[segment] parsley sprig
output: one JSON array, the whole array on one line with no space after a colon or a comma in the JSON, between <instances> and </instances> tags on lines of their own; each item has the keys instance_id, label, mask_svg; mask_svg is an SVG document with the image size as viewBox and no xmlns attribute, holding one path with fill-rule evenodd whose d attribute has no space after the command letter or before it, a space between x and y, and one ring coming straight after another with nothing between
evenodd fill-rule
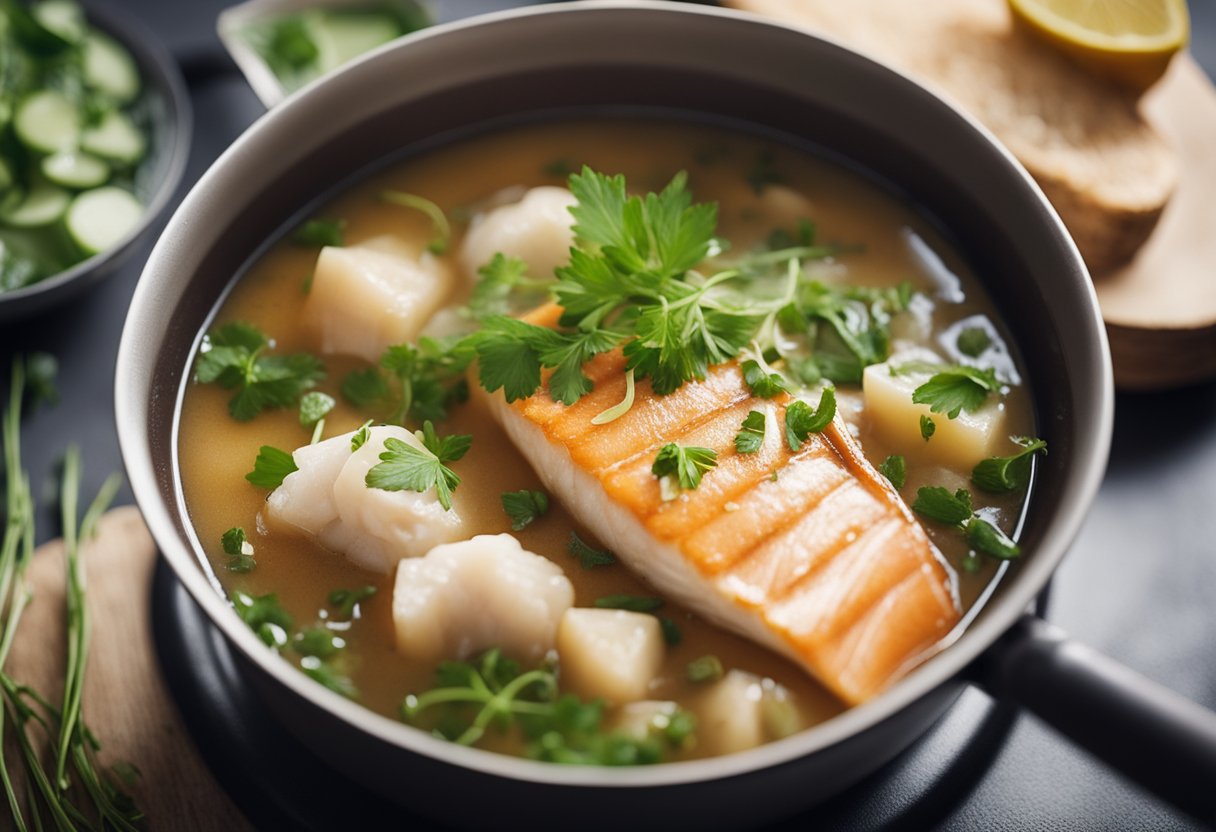
<instances>
[{"instance_id":1,"label":"parsley sprig","mask_svg":"<svg viewBox=\"0 0 1216 832\"><path fill-rule=\"evenodd\" d=\"M675 443L668 443L659 450L651 468L652 473L659 481L663 500L668 501L676 498L682 490L693 490L698 487L705 472L717 466L717 453L712 449L695 446L681 446Z\"/></svg>"},{"instance_id":2,"label":"parsley sprig","mask_svg":"<svg viewBox=\"0 0 1216 832\"><path fill-rule=\"evenodd\" d=\"M322 362L312 355L301 353L286 356L264 354L271 346L270 338L254 326L238 322L224 325L211 331L204 339L196 367L196 378L201 383L217 383L225 389L238 389L229 403L229 413L238 421L248 421L265 409L291 407L326 374Z\"/></svg>"},{"instance_id":3,"label":"parsley sprig","mask_svg":"<svg viewBox=\"0 0 1216 832\"><path fill-rule=\"evenodd\" d=\"M467 400L468 390L464 373L474 354L459 342L423 338L416 344L402 344L389 347L381 357L377 367L354 371L347 375L341 387L342 395L355 406L364 409L379 407L391 412L386 421L393 424L405 424L409 419L416 423L427 420L440 421L446 419L450 406Z\"/></svg>"},{"instance_id":4,"label":"parsley sprig","mask_svg":"<svg viewBox=\"0 0 1216 832\"><path fill-rule=\"evenodd\" d=\"M971 475L972 482L982 490L994 493L1005 493L1024 489L1029 484L1032 457L1039 452L1046 453L1046 442L1042 439L1027 437L1012 437L1012 441L1021 446L1021 450L1012 455L981 460L974 468Z\"/></svg>"},{"instance_id":5,"label":"parsley sprig","mask_svg":"<svg viewBox=\"0 0 1216 832\"><path fill-rule=\"evenodd\" d=\"M514 531L520 531L548 511L550 502L547 494L540 491L524 489L519 491L502 493L501 498L502 507L510 520Z\"/></svg>"},{"instance_id":6,"label":"parsley sprig","mask_svg":"<svg viewBox=\"0 0 1216 832\"><path fill-rule=\"evenodd\" d=\"M385 440L383 452L378 456L381 461L368 470L365 480L368 487L389 491L411 490L422 493L434 488L440 503L445 510L450 510L452 493L462 480L445 463L458 461L468 452L472 442L471 435L452 435L440 438L429 419L416 434L423 449L391 436Z\"/></svg>"},{"instance_id":7,"label":"parsley sprig","mask_svg":"<svg viewBox=\"0 0 1216 832\"><path fill-rule=\"evenodd\" d=\"M931 373L930 378L914 390L912 398L914 403L929 405L931 412L946 415L948 419L956 419L962 411L973 412L981 408L991 393L1000 393L1002 386L993 369L976 367L968 365L942 365L920 362L908 362L891 368L892 374Z\"/></svg>"},{"instance_id":8,"label":"parsley sprig","mask_svg":"<svg viewBox=\"0 0 1216 832\"><path fill-rule=\"evenodd\" d=\"M763 446L767 422L765 414L759 411L751 410L743 421L734 441L737 453L757 453Z\"/></svg>"},{"instance_id":9,"label":"parsley sprig","mask_svg":"<svg viewBox=\"0 0 1216 832\"><path fill-rule=\"evenodd\" d=\"M948 489L938 486L919 487L912 509L926 518L960 529L969 544L975 549L1000 559L1014 559L1021 553L1018 545L993 523L973 510L971 495L967 489L961 488L952 493Z\"/></svg>"}]
</instances>

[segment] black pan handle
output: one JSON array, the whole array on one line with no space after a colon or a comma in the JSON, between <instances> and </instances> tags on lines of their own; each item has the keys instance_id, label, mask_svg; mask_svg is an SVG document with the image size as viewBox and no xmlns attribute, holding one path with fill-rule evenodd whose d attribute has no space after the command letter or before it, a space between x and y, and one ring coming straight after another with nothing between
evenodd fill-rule
<instances>
[{"instance_id":1,"label":"black pan handle","mask_svg":"<svg viewBox=\"0 0 1216 832\"><path fill-rule=\"evenodd\" d=\"M1035 616L1027 615L989 649L977 667L982 685L995 697L1021 705L1082 747L1143 786L1207 824L1216 824L1216 714L1085 646L1069 639L1063 631Z\"/></svg>"}]
</instances>

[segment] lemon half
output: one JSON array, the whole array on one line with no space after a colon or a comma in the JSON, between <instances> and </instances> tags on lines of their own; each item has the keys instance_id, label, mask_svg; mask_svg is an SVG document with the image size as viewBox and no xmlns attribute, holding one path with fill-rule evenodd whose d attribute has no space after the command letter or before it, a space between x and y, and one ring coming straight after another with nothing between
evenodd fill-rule
<instances>
[{"instance_id":1,"label":"lemon half","mask_svg":"<svg viewBox=\"0 0 1216 832\"><path fill-rule=\"evenodd\" d=\"M1186 45L1189 35L1189 16L1185 0L1008 0L1015 17L1039 35L1084 66L1098 73L1139 90L1147 89L1163 75L1172 57Z\"/></svg>"}]
</instances>

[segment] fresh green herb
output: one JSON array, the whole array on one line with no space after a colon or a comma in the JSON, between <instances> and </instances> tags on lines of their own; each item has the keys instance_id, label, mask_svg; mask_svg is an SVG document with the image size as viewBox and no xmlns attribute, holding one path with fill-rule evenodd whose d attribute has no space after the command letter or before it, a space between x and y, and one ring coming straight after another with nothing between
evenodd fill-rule
<instances>
[{"instance_id":1,"label":"fresh green herb","mask_svg":"<svg viewBox=\"0 0 1216 832\"><path fill-rule=\"evenodd\" d=\"M766 431L766 416L762 412L753 410L749 412L743 421L740 429L735 438L735 446L738 453L756 453L762 448Z\"/></svg>"},{"instance_id":2,"label":"fresh green herb","mask_svg":"<svg viewBox=\"0 0 1216 832\"><path fill-rule=\"evenodd\" d=\"M936 424L932 418L926 415L922 414L919 419L920 433L925 441L929 441L934 434L936 429Z\"/></svg>"},{"instance_id":3,"label":"fresh green herb","mask_svg":"<svg viewBox=\"0 0 1216 832\"><path fill-rule=\"evenodd\" d=\"M259 596L253 596L240 591L235 591L230 594L229 599L238 615L266 645L276 648L283 648L288 642L288 634L293 625L292 618L282 607L276 594L272 593Z\"/></svg>"},{"instance_id":4,"label":"fresh green herb","mask_svg":"<svg viewBox=\"0 0 1216 832\"><path fill-rule=\"evenodd\" d=\"M478 269L479 280L474 286L468 304L469 313L478 320L495 315L510 315L535 306L545 300L549 288L554 282L550 279L546 280L529 278L527 274L528 264L521 259L507 256L499 252L486 264Z\"/></svg>"},{"instance_id":5,"label":"fresh green herb","mask_svg":"<svg viewBox=\"0 0 1216 832\"><path fill-rule=\"evenodd\" d=\"M542 173L548 176L565 180L578 169L567 159L559 158L551 161L542 166Z\"/></svg>"},{"instance_id":6,"label":"fresh green herb","mask_svg":"<svg viewBox=\"0 0 1216 832\"><path fill-rule=\"evenodd\" d=\"M428 249L431 253L439 255L446 253L450 243L452 234L450 224L442 209L437 204L430 200L415 194L389 190L381 192L380 199L385 202L395 205L412 209L421 212L426 215L433 225L433 236L428 245Z\"/></svg>"},{"instance_id":7,"label":"fresh green herb","mask_svg":"<svg viewBox=\"0 0 1216 832\"><path fill-rule=\"evenodd\" d=\"M1010 456L996 457L983 460L974 467L971 476L972 482L982 490L994 493L1003 493L1025 489L1029 483L1032 456L1039 451L1046 453L1046 442L1041 439L1026 437L1012 437L1012 441L1021 446L1022 450Z\"/></svg>"},{"instance_id":8,"label":"fresh green herb","mask_svg":"<svg viewBox=\"0 0 1216 832\"><path fill-rule=\"evenodd\" d=\"M325 417L335 407L336 402L332 397L325 393L317 391L313 391L304 395L300 400L299 419L301 425L305 427L312 427L322 421Z\"/></svg>"},{"instance_id":9,"label":"fresh green herb","mask_svg":"<svg viewBox=\"0 0 1216 832\"><path fill-rule=\"evenodd\" d=\"M369 470L365 478L368 487L389 491L411 490L421 493L434 488L440 503L445 510L450 510L452 492L462 480L445 464L460 460L471 447L472 437L468 435L453 435L441 438L437 434L432 423L428 420L416 435L422 444L421 448L393 437L385 439L384 450L379 456L380 461Z\"/></svg>"},{"instance_id":10,"label":"fresh green herb","mask_svg":"<svg viewBox=\"0 0 1216 832\"><path fill-rule=\"evenodd\" d=\"M905 457L898 455L890 455L884 459L878 467L879 472L888 479L896 489L902 489L906 481L907 469Z\"/></svg>"},{"instance_id":11,"label":"fresh green herb","mask_svg":"<svg viewBox=\"0 0 1216 832\"><path fill-rule=\"evenodd\" d=\"M514 492L504 492L501 496L501 500L504 511L512 522L512 529L516 531L521 530L538 518L546 513L549 507L549 497L543 492L526 489Z\"/></svg>"},{"instance_id":12,"label":"fresh green herb","mask_svg":"<svg viewBox=\"0 0 1216 832\"><path fill-rule=\"evenodd\" d=\"M746 176L746 180L756 194L762 194L768 185L784 183L785 179L777 170L775 162L775 157L772 151L766 148L761 150L757 157L756 162Z\"/></svg>"},{"instance_id":13,"label":"fresh green herb","mask_svg":"<svg viewBox=\"0 0 1216 832\"><path fill-rule=\"evenodd\" d=\"M305 656L300 662L300 667L304 674L330 690L349 699L355 700L359 698L359 691L350 678L340 672L324 660L314 656Z\"/></svg>"},{"instance_id":14,"label":"fresh green herb","mask_svg":"<svg viewBox=\"0 0 1216 832\"><path fill-rule=\"evenodd\" d=\"M834 388L828 387L823 390L817 407L813 410L805 401L795 400L786 407L785 416L785 438L791 451L798 451L811 434L821 432L831 424L836 412L836 404Z\"/></svg>"},{"instance_id":15,"label":"fresh green herb","mask_svg":"<svg viewBox=\"0 0 1216 832\"><path fill-rule=\"evenodd\" d=\"M780 374L767 372L757 361L749 359L743 362L741 367L745 381L754 396L769 399L781 394L791 392L785 380Z\"/></svg>"},{"instance_id":16,"label":"fresh green herb","mask_svg":"<svg viewBox=\"0 0 1216 832\"><path fill-rule=\"evenodd\" d=\"M341 247L345 245L344 233L346 226L346 221L342 219L336 220L310 219L297 228L291 238L293 243L303 246L326 246Z\"/></svg>"},{"instance_id":17,"label":"fresh green herb","mask_svg":"<svg viewBox=\"0 0 1216 832\"><path fill-rule=\"evenodd\" d=\"M911 372L933 372L932 376L913 391L912 399L914 403L929 405L932 413L944 413L950 419L956 419L962 411L973 412L982 406L990 393L1000 391L1002 385L991 368L984 369L962 365L938 365L919 362L910 362L891 369L893 374L903 374Z\"/></svg>"},{"instance_id":18,"label":"fresh green herb","mask_svg":"<svg viewBox=\"0 0 1216 832\"><path fill-rule=\"evenodd\" d=\"M248 541L244 529L240 527L232 527L221 536L222 549L229 557L229 561L226 567L229 571L240 573L249 573L257 566L254 556L254 547Z\"/></svg>"},{"instance_id":19,"label":"fresh green herb","mask_svg":"<svg viewBox=\"0 0 1216 832\"><path fill-rule=\"evenodd\" d=\"M970 492L965 489L958 489L952 494L945 488L935 486L920 488L912 508L921 515L941 523L959 528L964 534L968 543L977 550L1001 559L1016 558L1020 553L1019 547L988 519L973 511Z\"/></svg>"},{"instance_id":20,"label":"fresh green herb","mask_svg":"<svg viewBox=\"0 0 1216 832\"><path fill-rule=\"evenodd\" d=\"M977 358L981 355L992 345L992 341L987 331L980 327L973 327L962 328L956 339L956 345L960 353L972 358Z\"/></svg>"},{"instance_id":21,"label":"fresh green herb","mask_svg":"<svg viewBox=\"0 0 1216 832\"><path fill-rule=\"evenodd\" d=\"M582 568L589 569L601 566L608 566L616 563L616 557L609 551L594 548L581 539L577 533L572 531L567 546L568 553L579 559Z\"/></svg>"},{"instance_id":22,"label":"fresh green herb","mask_svg":"<svg viewBox=\"0 0 1216 832\"><path fill-rule=\"evenodd\" d=\"M337 611L330 617L340 620L350 620L356 617L360 604L375 595L377 591L376 586L368 585L355 589L339 589L331 591L327 597L327 603Z\"/></svg>"},{"instance_id":23,"label":"fresh green herb","mask_svg":"<svg viewBox=\"0 0 1216 832\"><path fill-rule=\"evenodd\" d=\"M272 446L263 446L260 449L254 465L254 469L245 476L248 481L259 488L273 489L279 487L288 475L298 470L292 454Z\"/></svg>"},{"instance_id":24,"label":"fresh green herb","mask_svg":"<svg viewBox=\"0 0 1216 832\"><path fill-rule=\"evenodd\" d=\"M407 418L417 421L444 421L451 406L467 400L468 392L464 372L473 356L472 350L463 349L458 343L422 338L417 345L403 344L389 347L381 357L377 368L355 371L347 375L342 384L342 395L361 410L384 405L393 410L387 422L405 425Z\"/></svg>"},{"instance_id":25,"label":"fresh green herb","mask_svg":"<svg viewBox=\"0 0 1216 832\"><path fill-rule=\"evenodd\" d=\"M668 443L659 450L650 470L660 482L660 486L664 500L672 500L683 490L691 490L698 487L704 473L717 466L717 453L712 449L695 446L680 446L674 443Z\"/></svg>"},{"instance_id":26,"label":"fresh green herb","mask_svg":"<svg viewBox=\"0 0 1216 832\"><path fill-rule=\"evenodd\" d=\"M599 700L584 704L568 693L554 703L551 715L544 719L522 718L527 733L534 738L525 751L527 756L547 762L574 765L629 766L659 763L663 760L667 749L680 749L691 742L696 725L695 716L681 709L670 715L659 715L650 723L646 736L639 738L620 732L606 732L602 726L604 706Z\"/></svg>"},{"instance_id":27,"label":"fresh green herb","mask_svg":"<svg viewBox=\"0 0 1216 832\"><path fill-rule=\"evenodd\" d=\"M673 620L664 616L657 616L659 621L661 631L665 644L670 646L678 645L682 641L683 635L677 623Z\"/></svg>"},{"instance_id":28,"label":"fresh green herb","mask_svg":"<svg viewBox=\"0 0 1216 832\"><path fill-rule=\"evenodd\" d=\"M229 402L229 413L237 420L246 422L268 407L290 407L325 375L322 363L314 357L303 353L285 356L262 355L271 342L260 330L248 324L232 323L217 328L206 336L196 366L196 380L201 383L217 383L225 389L237 388L237 393Z\"/></svg>"},{"instance_id":29,"label":"fresh green herb","mask_svg":"<svg viewBox=\"0 0 1216 832\"><path fill-rule=\"evenodd\" d=\"M724 674L724 668L720 660L716 655L708 654L689 662L686 667L686 678L692 683L703 683L719 680Z\"/></svg>"},{"instance_id":30,"label":"fresh green herb","mask_svg":"<svg viewBox=\"0 0 1216 832\"><path fill-rule=\"evenodd\" d=\"M635 371L630 369L625 372L626 389L622 401L592 417L590 421L593 425L599 425L608 424L626 414L633 406L635 399Z\"/></svg>"},{"instance_id":31,"label":"fresh green herb","mask_svg":"<svg viewBox=\"0 0 1216 832\"><path fill-rule=\"evenodd\" d=\"M371 419L362 425L351 436L350 444L352 453L356 452L367 442L370 436Z\"/></svg>"},{"instance_id":32,"label":"fresh green herb","mask_svg":"<svg viewBox=\"0 0 1216 832\"><path fill-rule=\"evenodd\" d=\"M293 650L301 655L315 657L322 660L326 660L335 656L346 647L346 641L336 633L323 626L316 626L297 632L290 642Z\"/></svg>"},{"instance_id":33,"label":"fresh green herb","mask_svg":"<svg viewBox=\"0 0 1216 832\"><path fill-rule=\"evenodd\" d=\"M767 237L766 246L769 251L781 251L793 248L809 248L814 246L817 234L816 225L808 219L804 218L799 220L793 234L783 228L776 229Z\"/></svg>"},{"instance_id":34,"label":"fresh green herb","mask_svg":"<svg viewBox=\"0 0 1216 832\"><path fill-rule=\"evenodd\" d=\"M598 608L627 610L632 612L651 613L661 609L665 604L663 599L650 596L637 596L626 594L616 594L598 597L593 605Z\"/></svg>"}]
</instances>

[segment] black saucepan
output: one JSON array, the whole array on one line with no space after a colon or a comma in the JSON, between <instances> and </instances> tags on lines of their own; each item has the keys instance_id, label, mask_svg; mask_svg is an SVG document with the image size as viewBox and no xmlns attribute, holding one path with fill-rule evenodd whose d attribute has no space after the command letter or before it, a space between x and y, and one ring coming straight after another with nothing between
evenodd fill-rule
<instances>
[{"instance_id":1,"label":"black saucepan","mask_svg":"<svg viewBox=\"0 0 1216 832\"><path fill-rule=\"evenodd\" d=\"M1065 733L1197 816L1216 820L1216 716L1068 641L1048 624L1026 614L1076 534L1104 473L1112 422L1112 381L1104 329L1088 276L1072 242L1037 187L1010 155L978 125L896 71L806 33L739 14L679 5L610 2L543 7L435 28L375 53L274 108L228 150L190 193L160 239L136 291L118 356L116 400L121 447L134 492L166 560L245 665L245 674L289 730L339 769L399 803L451 823L479 827L507 816L584 827L642 826L678 815L684 828L751 826L792 813L857 781L906 747L972 682L1025 705ZM381 159L513 121L615 111L736 122L818 148L865 169L920 206L959 244L999 306L1021 351L1038 408L1039 432L1049 444L1019 536L1025 553L955 643L874 700L788 739L722 758L625 770L553 766L455 746L362 708L316 685L264 647L218 593L186 513L176 472L176 414L199 332L250 256L304 207Z\"/></svg>"}]
</instances>

